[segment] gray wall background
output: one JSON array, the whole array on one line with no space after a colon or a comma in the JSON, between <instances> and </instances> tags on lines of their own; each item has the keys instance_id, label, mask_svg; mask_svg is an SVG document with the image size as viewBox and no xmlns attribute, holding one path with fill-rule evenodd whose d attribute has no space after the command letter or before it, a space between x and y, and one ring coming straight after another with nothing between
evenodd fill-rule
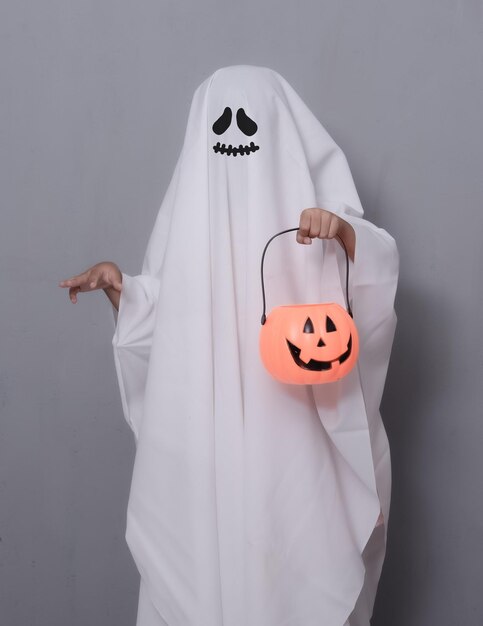
<instances>
[{"instance_id":1,"label":"gray wall background","mask_svg":"<svg viewBox=\"0 0 483 626\"><path fill-rule=\"evenodd\" d=\"M401 272L397 298L398 326L382 407L393 459L393 491L388 550L376 604L374 626L480 626L483 622L483 461L481 312L482 308L482 217L483 5L481 0L310 0L303 2L256 1L68 0L4 0L0 5L0 338L0 624L7 626L134 626L139 577L124 541L125 513L134 453L133 439L123 420L111 348L113 318L104 293L82 294L74 306L57 282L101 260L115 260L126 273L138 274L148 237L181 146L191 97L198 84L219 66L248 63L276 68L294 87L346 152L368 219L389 231L399 244Z\"/></svg>"}]
</instances>

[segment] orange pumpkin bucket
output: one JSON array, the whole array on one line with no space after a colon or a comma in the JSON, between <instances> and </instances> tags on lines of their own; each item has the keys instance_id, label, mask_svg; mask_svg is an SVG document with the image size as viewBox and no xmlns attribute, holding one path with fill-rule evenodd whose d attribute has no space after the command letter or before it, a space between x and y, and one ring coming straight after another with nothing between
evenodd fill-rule
<instances>
[{"instance_id":1,"label":"orange pumpkin bucket","mask_svg":"<svg viewBox=\"0 0 483 626\"><path fill-rule=\"evenodd\" d=\"M336 381L349 373L356 363L359 352L359 339L349 302L348 286L349 282L349 261L346 247L341 238L337 236L344 248L346 259L346 289L347 311L336 302L312 304L286 305L276 307L266 316L266 306L263 267L265 255L269 244L275 237L288 232L297 231L298 227L281 231L269 239L263 251L261 263L261 277L263 300L263 310L259 340L260 355L264 366L273 377L281 382L291 384L322 384Z\"/></svg>"}]
</instances>

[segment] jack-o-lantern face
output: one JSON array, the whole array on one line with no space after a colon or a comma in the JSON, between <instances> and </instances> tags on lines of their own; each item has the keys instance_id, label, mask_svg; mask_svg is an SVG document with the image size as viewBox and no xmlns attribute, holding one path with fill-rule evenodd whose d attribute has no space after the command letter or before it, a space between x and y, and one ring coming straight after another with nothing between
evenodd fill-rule
<instances>
[{"instance_id":1,"label":"jack-o-lantern face","mask_svg":"<svg viewBox=\"0 0 483 626\"><path fill-rule=\"evenodd\" d=\"M260 352L263 362L270 373L281 382L297 384L315 384L331 382L339 379L346 375L354 366L358 357L359 343L357 330L351 316L337 303L275 307L260 330Z\"/></svg>"},{"instance_id":2,"label":"jack-o-lantern face","mask_svg":"<svg viewBox=\"0 0 483 626\"><path fill-rule=\"evenodd\" d=\"M247 155L251 154L259 150L259 146L252 142L248 145L240 144L237 146L231 144L227 145L218 141L213 147L214 153L228 156ZM236 124L239 130L246 136L252 136L257 132L258 128L256 122L249 117L245 112L243 108L238 108L236 115ZM229 129L232 122L232 111L230 107L226 107L220 117L213 123L212 130L217 135L223 135Z\"/></svg>"}]
</instances>

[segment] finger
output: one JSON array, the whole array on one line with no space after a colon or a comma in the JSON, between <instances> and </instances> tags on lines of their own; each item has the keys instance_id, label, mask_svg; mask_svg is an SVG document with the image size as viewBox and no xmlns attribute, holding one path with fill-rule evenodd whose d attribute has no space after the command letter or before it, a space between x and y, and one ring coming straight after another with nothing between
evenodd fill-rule
<instances>
[{"instance_id":1,"label":"finger","mask_svg":"<svg viewBox=\"0 0 483 626\"><path fill-rule=\"evenodd\" d=\"M75 278L77 278L77 276L73 276L71 277L63 280L59 282L59 286L67 286L67 284Z\"/></svg>"},{"instance_id":2,"label":"finger","mask_svg":"<svg viewBox=\"0 0 483 626\"><path fill-rule=\"evenodd\" d=\"M117 291L117 286L118 282L115 274L112 270L108 269L107 269L103 271L102 276L102 283L100 286L105 289L105 288L112 287L116 289Z\"/></svg>"},{"instance_id":3,"label":"finger","mask_svg":"<svg viewBox=\"0 0 483 626\"><path fill-rule=\"evenodd\" d=\"M106 279L109 285L113 285L111 286L118 291L121 292L122 288L122 273L119 279L118 274L116 271L109 271L107 272L106 273Z\"/></svg>"},{"instance_id":4,"label":"finger","mask_svg":"<svg viewBox=\"0 0 483 626\"><path fill-rule=\"evenodd\" d=\"M66 287L76 286L83 282L87 276L87 272L83 273L64 280L59 283L59 286Z\"/></svg>"},{"instance_id":5,"label":"finger","mask_svg":"<svg viewBox=\"0 0 483 626\"><path fill-rule=\"evenodd\" d=\"M311 213L311 219L309 233L309 237L314 238L320 236L322 224L322 217L320 211L315 211Z\"/></svg>"},{"instance_id":6,"label":"finger","mask_svg":"<svg viewBox=\"0 0 483 626\"><path fill-rule=\"evenodd\" d=\"M101 279L101 275L97 272L92 272L88 279L89 281L88 285L89 289L95 289L99 288L99 280Z\"/></svg>"},{"instance_id":7,"label":"finger","mask_svg":"<svg viewBox=\"0 0 483 626\"><path fill-rule=\"evenodd\" d=\"M327 237L330 238L334 238L338 233L340 229L340 221L338 217L334 216L331 220L329 226Z\"/></svg>"},{"instance_id":8,"label":"finger","mask_svg":"<svg viewBox=\"0 0 483 626\"><path fill-rule=\"evenodd\" d=\"M104 269L98 277L96 285L96 289L104 289L112 287L120 291L121 286L114 273L109 269Z\"/></svg>"},{"instance_id":9,"label":"finger","mask_svg":"<svg viewBox=\"0 0 483 626\"><path fill-rule=\"evenodd\" d=\"M310 244L311 242L309 235L311 224L311 220L310 211L304 210L301 214L299 224L299 228L296 238L298 243Z\"/></svg>"},{"instance_id":10,"label":"finger","mask_svg":"<svg viewBox=\"0 0 483 626\"><path fill-rule=\"evenodd\" d=\"M120 292L122 291L122 282L116 279L114 279L113 283L112 283L115 289Z\"/></svg>"},{"instance_id":11,"label":"finger","mask_svg":"<svg viewBox=\"0 0 483 626\"><path fill-rule=\"evenodd\" d=\"M109 276L109 278L106 282L104 288L108 287L109 288L114 288L116 291L121 292L122 290L122 282L120 281L115 277Z\"/></svg>"},{"instance_id":12,"label":"finger","mask_svg":"<svg viewBox=\"0 0 483 626\"><path fill-rule=\"evenodd\" d=\"M324 211L323 214L321 211L321 216L320 227L319 231L318 236L320 239L324 239L328 237L330 221L331 219L331 214L327 212Z\"/></svg>"},{"instance_id":13,"label":"finger","mask_svg":"<svg viewBox=\"0 0 483 626\"><path fill-rule=\"evenodd\" d=\"M310 212L306 210L303 210L300 216L299 225L299 231L298 231L304 238L304 236L308 236L310 228L310 225L311 221Z\"/></svg>"},{"instance_id":14,"label":"finger","mask_svg":"<svg viewBox=\"0 0 483 626\"><path fill-rule=\"evenodd\" d=\"M75 303L77 302L77 294L80 290L80 287L71 287L69 290L69 296L72 302Z\"/></svg>"},{"instance_id":15,"label":"finger","mask_svg":"<svg viewBox=\"0 0 483 626\"><path fill-rule=\"evenodd\" d=\"M312 243L312 239L308 236L304 236L297 232L296 235L296 240L298 243L305 244L310 244Z\"/></svg>"}]
</instances>

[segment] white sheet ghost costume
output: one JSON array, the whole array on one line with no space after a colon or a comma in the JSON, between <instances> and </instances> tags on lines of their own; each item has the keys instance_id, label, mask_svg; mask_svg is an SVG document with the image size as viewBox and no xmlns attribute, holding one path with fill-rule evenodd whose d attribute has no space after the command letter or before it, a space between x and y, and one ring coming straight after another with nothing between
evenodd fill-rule
<instances>
[{"instance_id":1,"label":"white sheet ghost costume","mask_svg":"<svg viewBox=\"0 0 483 626\"><path fill-rule=\"evenodd\" d=\"M135 277L125 274L112 344L125 417L135 434L136 452L127 516L126 539L141 576L137 626L368 626L385 553L391 484L390 450L379 410L397 320L394 307L400 257L393 237L366 219L344 154L282 76L267 68L238 66L219 69L199 86L194 95L182 150L150 237L141 273ZM356 232L355 260L350 262L349 294L360 341L359 362L343 380L321 385L286 385L275 380L262 366L258 343L261 311L260 260L265 242L278 231L298 226L301 210L320 206L350 221ZM294 232L275 239L264 261L268 311L277 304L335 302L345 307L345 253L337 239L314 239L311 245L298 244Z\"/></svg>"}]
</instances>

